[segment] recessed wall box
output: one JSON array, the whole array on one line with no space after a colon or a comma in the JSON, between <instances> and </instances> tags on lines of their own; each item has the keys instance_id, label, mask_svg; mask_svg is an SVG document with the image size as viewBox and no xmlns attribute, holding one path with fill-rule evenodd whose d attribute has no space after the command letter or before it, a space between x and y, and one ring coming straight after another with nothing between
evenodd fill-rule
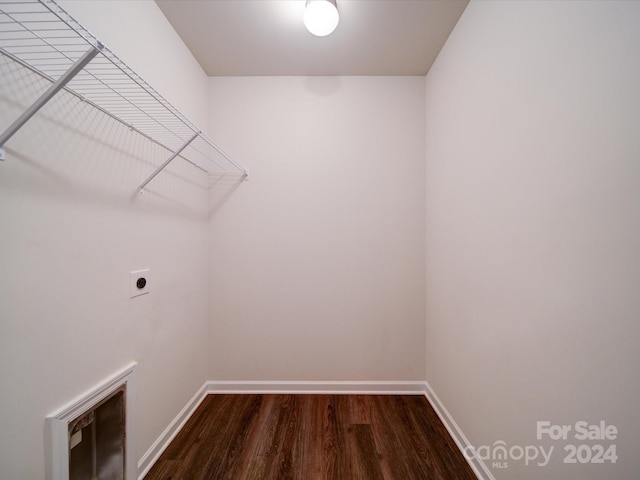
<instances>
[{"instance_id":1,"label":"recessed wall box","mask_svg":"<svg viewBox=\"0 0 640 480\"><path fill-rule=\"evenodd\" d=\"M130 299L141 295L148 294L150 290L150 269L139 270L130 272Z\"/></svg>"}]
</instances>

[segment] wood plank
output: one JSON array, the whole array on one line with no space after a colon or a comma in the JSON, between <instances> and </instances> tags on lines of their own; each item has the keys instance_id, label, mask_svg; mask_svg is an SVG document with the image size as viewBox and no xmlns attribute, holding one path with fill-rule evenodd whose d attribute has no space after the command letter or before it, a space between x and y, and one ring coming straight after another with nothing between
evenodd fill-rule
<instances>
[{"instance_id":1,"label":"wood plank","mask_svg":"<svg viewBox=\"0 0 640 480\"><path fill-rule=\"evenodd\" d=\"M379 448L382 456L381 465L386 478L395 479L408 479L406 480L429 478L428 474L424 477L419 476L422 465L421 463L415 464L407 435L406 428L398 416L397 407L392 397L382 396L372 396L372 427L375 441Z\"/></svg>"},{"instance_id":2,"label":"wood plank","mask_svg":"<svg viewBox=\"0 0 640 480\"><path fill-rule=\"evenodd\" d=\"M207 396L146 476L145 480L209 480L213 479L270 480L450 480L472 480L476 478L425 396L369 395L293 395L217 394Z\"/></svg>"},{"instance_id":3,"label":"wood plank","mask_svg":"<svg viewBox=\"0 0 640 480\"><path fill-rule=\"evenodd\" d=\"M356 480L384 480L384 475L379 461L372 430L371 425L367 424L354 424L349 427L348 432L349 432L347 444L347 458L352 466L349 470L351 475L343 478L350 478Z\"/></svg>"},{"instance_id":4,"label":"wood plank","mask_svg":"<svg viewBox=\"0 0 640 480\"><path fill-rule=\"evenodd\" d=\"M242 480L249 480L261 478L266 478L266 472L270 464L272 455L271 451L275 432L275 423L276 417L272 413L274 408L276 408L275 396L271 395L264 395L262 405L254 420L254 425L252 430L252 434L249 438L243 459L245 467L243 472L239 474L238 478Z\"/></svg>"}]
</instances>

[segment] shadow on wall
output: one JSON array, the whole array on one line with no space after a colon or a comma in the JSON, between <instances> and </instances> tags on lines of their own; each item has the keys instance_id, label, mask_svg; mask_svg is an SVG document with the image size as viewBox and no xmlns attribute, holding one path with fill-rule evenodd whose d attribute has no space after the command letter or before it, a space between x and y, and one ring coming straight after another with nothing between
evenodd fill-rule
<instances>
[{"instance_id":1,"label":"shadow on wall","mask_svg":"<svg viewBox=\"0 0 640 480\"><path fill-rule=\"evenodd\" d=\"M210 175L214 182L210 188L210 196L208 217L212 218L226 202L236 190L246 179L246 177L239 175L228 175L224 174L218 175Z\"/></svg>"},{"instance_id":2,"label":"shadow on wall","mask_svg":"<svg viewBox=\"0 0 640 480\"><path fill-rule=\"evenodd\" d=\"M309 92L317 96L330 96L340 89L342 83L340 77L336 76L312 76L310 77L306 77L304 81L304 85Z\"/></svg>"}]
</instances>

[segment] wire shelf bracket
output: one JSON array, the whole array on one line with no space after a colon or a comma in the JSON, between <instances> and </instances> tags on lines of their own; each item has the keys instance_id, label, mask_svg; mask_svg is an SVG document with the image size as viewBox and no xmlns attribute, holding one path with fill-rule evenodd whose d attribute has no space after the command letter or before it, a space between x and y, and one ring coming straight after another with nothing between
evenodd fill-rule
<instances>
[{"instance_id":1,"label":"wire shelf bracket","mask_svg":"<svg viewBox=\"0 0 640 480\"><path fill-rule=\"evenodd\" d=\"M51 83L50 87L0 135L0 161L5 159L4 146L9 139L58 92L63 89L168 151L171 156L139 186L140 192L174 159L181 158L207 174L239 176L243 180L247 178L247 171L236 162L84 27L59 6L55 0L0 0L0 53Z\"/></svg>"},{"instance_id":2,"label":"wire shelf bracket","mask_svg":"<svg viewBox=\"0 0 640 480\"><path fill-rule=\"evenodd\" d=\"M102 43L98 43L97 46L90 49L78 60L26 110L0 135L0 150L2 150L2 154L0 154L0 160L4 160L4 145L16 132L52 98L98 54L103 47Z\"/></svg>"},{"instance_id":3,"label":"wire shelf bracket","mask_svg":"<svg viewBox=\"0 0 640 480\"><path fill-rule=\"evenodd\" d=\"M147 184L170 163L187 147L200 135L200 132L197 132L183 145L177 150L160 166L141 184L139 188L140 194L142 194Z\"/></svg>"}]
</instances>

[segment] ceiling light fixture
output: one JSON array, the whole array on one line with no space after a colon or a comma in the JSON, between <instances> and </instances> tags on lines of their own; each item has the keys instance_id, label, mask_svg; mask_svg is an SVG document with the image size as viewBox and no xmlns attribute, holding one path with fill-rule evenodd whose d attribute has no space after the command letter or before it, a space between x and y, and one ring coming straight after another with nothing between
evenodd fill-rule
<instances>
[{"instance_id":1,"label":"ceiling light fixture","mask_svg":"<svg viewBox=\"0 0 640 480\"><path fill-rule=\"evenodd\" d=\"M336 0L306 0L306 4L303 19L305 25L309 32L316 36L326 36L333 32L337 26L339 21L339 17Z\"/></svg>"}]
</instances>

